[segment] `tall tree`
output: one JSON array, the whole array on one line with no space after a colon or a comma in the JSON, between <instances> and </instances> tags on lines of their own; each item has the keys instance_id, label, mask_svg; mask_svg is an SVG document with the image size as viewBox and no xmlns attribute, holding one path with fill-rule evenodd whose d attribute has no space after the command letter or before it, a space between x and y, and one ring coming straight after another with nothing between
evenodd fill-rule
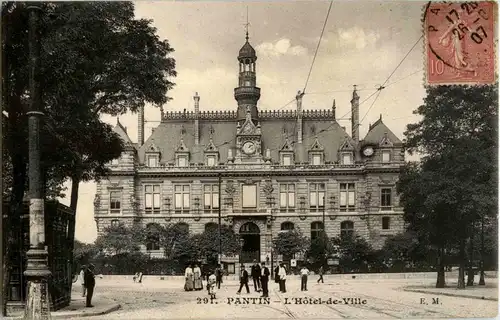
<instances>
[{"instance_id":1,"label":"tall tree","mask_svg":"<svg viewBox=\"0 0 500 320\"><path fill-rule=\"evenodd\" d=\"M405 133L407 150L411 153L417 152L423 155L421 165L410 164L398 185L407 221L414 225L421 224L431 229L426 235L431 243L436 245L442 253L448 240L459 247L461 261L459 271L458 288L465 288L464 273L466 258L465 247L467 239L471 236L472 226L483 216L497 215L497 189L495 176L497 171L497 162L496 153L498 90L495 86L444 86L428 87L424 104L413 113L422 116L422 120L415 124L409 124ZM421 234L426 231L420 229Z\"/></svg>"},{"instance_id":2,"label":"tall tree","mask_svg":"<svg viewBox=\"0 0 500 320\"><path fill-rule=\"evenodd\" d=\"M48 185L57 187L68 178L72 179L72 191L71 207L76 210L79 181L100 177L105 172L103 164L115 158L120 147L108 128L98 120L102 113L117 115L130 111L135 112L147 102L158 107L168 101L167 92L174 85L169 79L176 75L174 58L168 57L173 50L167 40L160 40L149 20L134 18L134 5L130 2L42 2L37 4L43 11L40 24L41 52L40 89L42 93L42 109L45 113L42 137L42 161L44 178ZM5 109L8 114L8 124L5 138L12 169L9 218L6 223L10 226L8 230L14 231L12 227L20 225L17 221L27 184L27 112L29 99L28 82L28 19L27 2L2 2L2 92ZM14 241L11 233L6 255L7 260ZM65 170L59 170L62 163ZM5 274L8 280L9 268ZM101 139L102 145L95 144ZM103 153L103 145L108 152Z\"/></svg>"}]
</instances>

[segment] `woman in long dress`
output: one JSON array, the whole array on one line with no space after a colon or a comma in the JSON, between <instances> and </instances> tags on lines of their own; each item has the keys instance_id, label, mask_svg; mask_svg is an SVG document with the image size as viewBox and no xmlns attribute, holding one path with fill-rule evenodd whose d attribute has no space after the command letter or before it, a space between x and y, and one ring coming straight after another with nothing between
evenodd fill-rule
<instances>
[{"instance_id":1,"label":"woman in long dress","mask_svg":"<svg viewBox=\"0 0 500 320\"><path fill-rule=\"evenodd\" d=\"M185 285L184 287L185 291L192 291L194 287L194 276L193 269L191 265L190 265L186 268L185 273Z\"/></svg>"},{"instance_id":2,"label":"woman in long dress","mask_svg":"<svg viewBox=\"0 0 500 320\"><path fill-rule=\"evenodd\" d=\"M202 277L201 273L201 269L195 263L195 266L193 270L194 276L194 289L197 290L202 290L203 288Z\"/></svg>"}]
</instances>

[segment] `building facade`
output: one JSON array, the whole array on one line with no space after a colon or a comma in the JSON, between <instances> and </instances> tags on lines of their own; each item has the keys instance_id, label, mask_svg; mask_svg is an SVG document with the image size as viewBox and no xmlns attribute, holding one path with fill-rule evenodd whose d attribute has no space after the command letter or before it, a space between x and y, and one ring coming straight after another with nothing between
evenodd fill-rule
<instances>
[{"instance_id":1,"label":"building facade","mask_svg":"<svg viewBox=\"0 0 500 320\"><path fill-rule=\"evenodd\" d=\"M336 120L335 101L331 110L302 110L302 92L296 95L296 111L259 111L257 107L261 89L256 84L256 52L250 44L248 36L238 55L239 71L239 83L233 92L238 106L228 111L200 111L200 95L194 94L194 111L174 112L161 112L161 122L153 131L150 137L144 142L144 109L139 114L138 144L132 143L126 129L118 121L115 128L127 145L121 157L110 164L111 174L109 178L98 183L95 201L95 219L100 233L104 227L114 224L169 224L180 223L192 233L200 233L210 227L217 227L219 210L224 224L230 225L243 239L242 256L244 261L258 260L265 261L271 258L271 239L281 231L299 228L306 235L314 238L324 229L329 236L354 234L364 237L376 248L382 247L386 237L403 231L403 217L395 187L404 159L402 143L380 119L370 126L367 135L361 140L359 136L359 95L354 86L351 102L352 131L350 136ZM147 243L142 248L153 256L161 256L163 252L156 243Z\"/></svg>"}]
</instances>

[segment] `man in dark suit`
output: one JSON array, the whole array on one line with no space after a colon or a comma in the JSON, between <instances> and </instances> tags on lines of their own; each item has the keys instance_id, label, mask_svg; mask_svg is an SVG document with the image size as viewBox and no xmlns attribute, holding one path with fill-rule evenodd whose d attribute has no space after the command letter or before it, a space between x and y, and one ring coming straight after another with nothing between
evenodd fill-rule
<instances>
[{"instance_id":1,"label":"man in dark suit","mask_svg":"<svg viewBox=\"0 0 500 320\"><path fill-rule=\"evenodd\" d=\"M260 279L261 284L263 293L261 297L266 297L270 296L267 294L269 293L268 288L268 284L269 280L270 272L266 265L265 266L265 262L262 262L261 274Z\"/></svg>"},{"instance_id":2,"label":"man in dark suit","mask_svg":"<svg viewBox=\"0 0 500 320\"><path fill-rule=\"evenodd\" d=\"M86 270L85 269L84 278L85 284L87 292L86 299L86 307L94 307L91 303L93 295L95 284L94 265L90 264Z\"/></svg>"},{"instance_id":3,"label":"man in dark suit","mask_svg":"<svg viewBox=\"0 0 500 320\"><path fill-rule=\"evenodd\" d=\"M254 286L254 290L257 292L260 292L261 286L260 281L261 269L259 264L254 259L254 264L251 268L251 274L253 281Z\"/></svg>"},{"instance_id":4,"label":"man in dark suit","mask_svg":"<svg viewBox=\"0 0 500 320\"><path fill-rule=\"evenodd\" d=\"M218 266L215 273L216 279L216 284L219 290L222 282L223 272L222 267L223 266L219 265Z\"/></svg>"},{"instance_id":5,"label":"man in dark suit","mask_svg":"<svg viewBox=\"0 0 500 320\"><path fill-rule=\"evenodd\" d=\"M248 280L249 276L247 271L245 269L244 265L241 266L240 277L240 287L238 291L237 290L237 294L240 294L242 289L244 285L246 288L247 293L251 293L250 292L248 284Z\"/></svg>"}]
</instances>

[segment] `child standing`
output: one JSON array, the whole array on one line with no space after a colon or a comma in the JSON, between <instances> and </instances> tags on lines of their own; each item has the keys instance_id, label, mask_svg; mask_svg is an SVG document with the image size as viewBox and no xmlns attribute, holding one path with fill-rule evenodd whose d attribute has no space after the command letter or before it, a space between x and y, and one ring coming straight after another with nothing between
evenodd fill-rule
<instances>
[{"instance_id":1,"label":"child standing","mask_svg":"<svg viewBox=\"0 0 500 320\"><path fill-rule=\"evenodd\" d=\"M210 276L208 278L208 292L211 297L211 298L215 299L216 297L216 281L217 283L216 275L213 273L215 272L210 272Z\"/></svg>"}]
</instances>

